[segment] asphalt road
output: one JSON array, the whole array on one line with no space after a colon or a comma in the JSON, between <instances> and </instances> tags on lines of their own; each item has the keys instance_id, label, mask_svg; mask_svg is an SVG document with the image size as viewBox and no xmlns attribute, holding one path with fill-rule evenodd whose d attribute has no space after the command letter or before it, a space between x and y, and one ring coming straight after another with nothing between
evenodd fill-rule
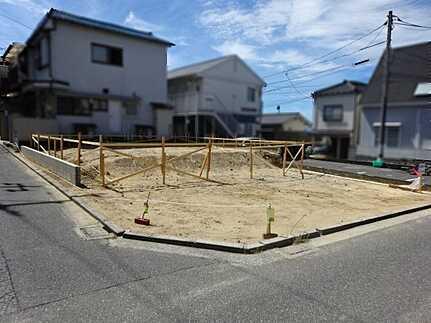
<instances>
[{"instance_id":1,"label":"asphalt road","mask_svg":"<svg viewBox=\"0 0 431 323\"><path fill-rule=\"evenodd\" d=\"M357 322L431 322L431 216L423 216L414 220L344 240L315 247L276 249L257 255L234 255L118 239L84 240L77 232L77 223L88 217L75 206L28 169L1 147L0 152L0 322L159 322L208 321Z\"/></svg>"}]
</instances>

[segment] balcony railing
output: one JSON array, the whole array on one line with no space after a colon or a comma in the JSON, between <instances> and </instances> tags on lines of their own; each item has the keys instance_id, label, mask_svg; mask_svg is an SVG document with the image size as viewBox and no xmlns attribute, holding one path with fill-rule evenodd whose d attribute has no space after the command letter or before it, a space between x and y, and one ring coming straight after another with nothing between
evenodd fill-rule
<instances>
[{"instance_id":1,"label":"balcony railing","mask_svg":"<svg viewBox=\"0 0 431 323\"><path fill-rule=\"evenodd\" d=\"M239 124L235 117L232 109L227 108L216 94L208 93L186 92L169 96L170 103L175 107L176 113L182 113L197 114L201 113L209 114L216 118L229 134L234 137L237 135L239 128ZM201 95L201 101L199 98Z\"/></svg>"}]
</instances>

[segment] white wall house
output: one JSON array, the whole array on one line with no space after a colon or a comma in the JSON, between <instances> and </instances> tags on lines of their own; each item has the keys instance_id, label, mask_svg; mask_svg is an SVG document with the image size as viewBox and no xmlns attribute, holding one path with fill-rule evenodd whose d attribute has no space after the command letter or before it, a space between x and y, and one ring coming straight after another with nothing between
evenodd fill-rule
<instances>
[{"instance_id":1,"label":"white wall house","mask_svg":"<svg viewBox=\"0 0 431 323\"><path fill-rule=\"evenodd\" d=\"M359 108L359 102L361 95L365 88L366 84L354 81L344 80L344 82L313 92L314 106L314 111L313 134L315 141L322 141L327 147L327 155L330 157L340 159L354 158L355 148L358 136Z\"/></svg>"},{"instance_id":2,"label":"white wall house","mask_svg":"<svg viewBox=\"0 0 431 323\"><path fill-rule=\"evenodd\" d=\"M259 122L258 118L262 112L262 89L265 83L245 62L235 55L231 55L183 67L168 72L168 89L169 99L175 110L174 123L174 133L179 136L185 135L196 136L205 136L209 135L237 137L244 136L255 136L258 129Z\"/></svg>"},{"instance_id":3,"label":"white wall house","mask_svg":"<svg viewBox=\"0 0 431 323\"><path fill-rule=\"evenodd\" d=\"M139 134L150 135L169 135L172 127L171 120L159 120L173 117L168 113L166 72L167 48L174 44L156 37L153 34L78 16L57 10L51 9L39 24L27 41L25 49L19 54L18 64L10 67L10 72L17 74L15 85L9 84L10 90L19 93L18 97L10 101L12 112L23 117L42 119L51 119L60 133L75 133L79 131L90 134L123 135Z\"/></svg>"}]
</instances>

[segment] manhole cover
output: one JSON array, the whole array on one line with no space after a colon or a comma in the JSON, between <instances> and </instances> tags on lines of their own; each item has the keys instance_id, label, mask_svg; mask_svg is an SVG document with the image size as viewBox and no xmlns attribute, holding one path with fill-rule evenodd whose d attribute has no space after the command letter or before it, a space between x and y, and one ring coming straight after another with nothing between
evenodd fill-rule
<instances>
[{"instance_id":1,"label":"manhole cover","mask_svg":"<svg viewBox=\"0 0 431 323\"><path fill-rule=\"evenodd\" d=\"M92 225L80 227L79 230L80 234L86 239L89 240L101 239L105 239L114 238L113 234L108 232L101 226L97 224L96 225Z\"/></svg>"}]
</instances>

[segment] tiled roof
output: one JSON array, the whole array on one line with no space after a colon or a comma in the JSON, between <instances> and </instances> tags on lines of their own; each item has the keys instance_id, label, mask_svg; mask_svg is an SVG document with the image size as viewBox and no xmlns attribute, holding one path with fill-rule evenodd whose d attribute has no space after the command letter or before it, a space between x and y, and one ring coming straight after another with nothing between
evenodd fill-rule
<instances>
[{"instance_id":1,"label":"tiled roof","mask_svg":"<svg viewBox=\"0 0 431 323\"><path fill-rule=\"evenodd\" d=\"M428 83L431 79L431 42L427 42L395 48L391 51L390 72L388 94L388 103L401 103L429 101L429 96L419 95L415 95L415 91L419 83ZM365 105L376 105L381 103L382 86L384 66L383 54L373 74L367 88L364 92L361 103Z\"/></svg>"},{"instance_id":2,"label":"tiled roof","mask_svg":"<svg viewBox=\"0 0 431 323\"><path fill-rule=\"evenodd\" d=\"M236 55L228 55L230 56L225 56L205 61L193 64L178 68L168 71L168 79L170 79L191 75L198 74L206 70L215 66L220 63L228 60L235 56Z\"/></svg>"},{"instance_id":3,"label":"tiled roof","mask_svg":"<svg viewBox=\"0 0 431 323\"><path fill-rule=\"evenodd\" d=\"M361 82L349 80L344 80L343 82L318 90L313 93L313 97L320 96L336 95L341 94L355 93L359 93L363 92L367 85L367 84Z\"/></svg>"},{"instance_id":4,"label":"tiled roof","mask_svg":"<svg viewBox=\"0 0 431 323\"><path fill-rule=\"evenodd\" d=\"M232 60L236 60L245 67L245 69L249 71L256 79L260 83L265 86L265 81L249 66L237 55L229 55L193 64L178 68L168 71L168 79L173 79L193 75L197 75L221 63Z\"/></svg>"},{"instance_id":5,"label":"tiled roof","mask_svg":"<svg viewBox=\"0 0 431 323\"><path fill-rule=\"evenodd\" d=\"M150 41L159 43L163 44L167 46L173 46L174 44L168 41L154 36L151 32L147 32L134 29L111 23L97 20L73 14L63 11L51 8L49 12L45 15L44 19L40 22L36 30L43 25L48 18L51 18L77 24L108 31L122 34L127 35L132 37L136 37ZM30 38L31 39L35 31Z\"/></svg>"},{"instance_id":6,"label":"tiled roof","mask_svg":"<svg viewBox=\"0 0 431 323\"><path fill-rule=\"evenodd\" d=\"M288 112L284 113L268 113L262 114L261 119L261 124L264 125L281 124L293 118L299 118L303 119L305 123L311 125L311 122L304 117L301 113L297 112Z\"/></svg>"}]
</instances>

